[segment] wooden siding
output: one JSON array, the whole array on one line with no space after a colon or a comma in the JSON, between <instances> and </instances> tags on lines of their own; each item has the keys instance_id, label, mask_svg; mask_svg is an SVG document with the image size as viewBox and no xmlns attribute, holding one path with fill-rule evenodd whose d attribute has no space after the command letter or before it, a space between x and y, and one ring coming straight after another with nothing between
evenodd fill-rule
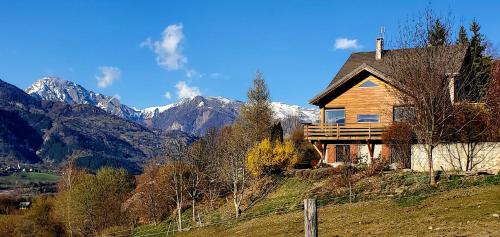
<instances>
[{"instance_id":1,"label":"wooden siding","mask_svg":"<svg viewBox=\"0 0 500 237\"><path fill-rule=\"evenodd\" d=\"M368 75L352 87L336 97L321 108L321 120L323 125L325 120L324 115L324 109L335 108L345 108L345 124L357 124L357 115L362 114L378 114L380 117L380 123L372 123L372 125L376 125L385 126L390 124L393 119L393 106L396 100L389 91L392 87L383 81L377 78L372 75ZM377 87L358 87L368 80L370 80L378 85ZM358 123L361 125L365 123Z\"/></svg>"},{"instance_id":2,"label":"wooden siding","mask_svg":"<svg viewBox=\"0 0 500 237\"><path fill-rule=\"evenodd\" d=\"M335 156L335 145L327 145L327 158L326 156L327 163L334 163L336 161L335 158L336 154Z\"/></svg>"}]
</instances>

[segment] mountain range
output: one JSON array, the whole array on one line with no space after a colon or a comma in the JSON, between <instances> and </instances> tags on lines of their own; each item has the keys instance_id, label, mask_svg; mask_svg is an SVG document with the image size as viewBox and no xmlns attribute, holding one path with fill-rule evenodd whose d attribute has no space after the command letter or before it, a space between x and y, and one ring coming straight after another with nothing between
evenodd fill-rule
<instances>
[{"instance_id":1,"label":"mountain range","mask_svg":"<svg viewBox=\"0 0 500 237\"><path fill-rule=\"evenodd\" d=\"M120 103L119 99L113 96L107 96L90 91L79 85L73 82L53 77L46 77L37 81L27 88L26 92L36 98L44 100L63 102L69 104L86 104L98 107L109 113L131 121L139 123L149 128L170 131L178 130L194 136L198 136L202 135L209 129L213 127L220 127L224 125L232 123L238 117L239 111L244 102L236 100L220 97L208 97L198 96L191 98L186 98L174 103L161 106L156 106L139 110ZM317 109L305 108L295 105L290 105L279 102L271 102L275 119L284 119L290 116L298 116L303 122L314 122L319 116L319 112Z\"/></svg>"},{"instance_id":2,"label":"mountain range","mask_svg":"<svg viewBox=\"0 0 500 237\"><path fill-rule=\"evenodd\" d=\"M45 100L29 95L22 90L10 84L0 80L0 162L1 166L22 163L36 163L56 167L68 159L72 159L77 165L94 170L104 166L124 167L132 173L139 173L143 164L150 159L159 155L161 150L173 142L191 142L193 137L178 131L162 131L150 129L138 123L121 118L89 104L70 104Z\"/></svg>"},{"instance_id":3,"label":"mountain range","mask_svg":"<svg viewBox=\"0 0 500 237\"><path fill-rule=\"evenodd\" d=\"M73 82L51 77L45 77L35 82L24 91L0 79L0 165L12 165L18 163L34 163L57 167L68 159L72 159L77 165L93 170L103 166L124 167L132 173L140 173L143 165L149 160L160 155L162 150L172 142L190 143L213 127L220 127L235 121L244 102L220 97L208 97L198 96L180 100L176 103L139 110L122 104L118 98L93 92ZM303 121L314 121L318 116L318 110L276 102L271 103L276 119L283 119L289 116L297 116Z\"/></svg>"}]
</instances>

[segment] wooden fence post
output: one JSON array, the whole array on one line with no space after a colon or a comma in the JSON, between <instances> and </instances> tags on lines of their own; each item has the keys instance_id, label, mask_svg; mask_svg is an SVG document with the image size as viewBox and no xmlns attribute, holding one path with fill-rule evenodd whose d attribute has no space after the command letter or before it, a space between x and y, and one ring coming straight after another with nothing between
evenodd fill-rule
<instances>
[{"instance_id":1,"label":"wooden fence post","mask_svg":"<svg viewBox=\"0 0 500 237\"><path fill-rule=\"evenodd\" d=\"M316 199L304 199L304 229L305 237L317 237L318 235L317 222L317 210Z\"/></svg>"}]
</instances>

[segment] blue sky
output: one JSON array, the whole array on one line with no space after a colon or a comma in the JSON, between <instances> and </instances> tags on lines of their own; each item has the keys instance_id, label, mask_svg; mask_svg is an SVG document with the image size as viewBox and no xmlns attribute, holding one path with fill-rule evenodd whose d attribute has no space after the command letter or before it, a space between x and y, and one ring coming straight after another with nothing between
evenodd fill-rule
<instances>
[{"instance_id":1,"label":"blue sky","mask_svg":"<svg viewBox=\"0 0 500 237\"><path fill-rule=\"evenodd\" d=\"M352 51L373 51L380 27L385 26L387 42L398 32L398 24L407 17L412 17L430 5L428 1L218 1L95 1L0 1L0 78L24 89L40 77L50 75L73 81L91 90L108 95L118 95L124 104L139 108L170 103L184 97L199 94L245 100L246 92L257 69L263 72L270 89L272 100L307 106L307 101L326 86ZM468 24L475 17L482 26L482 31L492 43L498 47L500 40L500 1L455 1L432 1L430 7L439 14L452 13L457 27L461 24Z\"/></svg>"}]
</instances>

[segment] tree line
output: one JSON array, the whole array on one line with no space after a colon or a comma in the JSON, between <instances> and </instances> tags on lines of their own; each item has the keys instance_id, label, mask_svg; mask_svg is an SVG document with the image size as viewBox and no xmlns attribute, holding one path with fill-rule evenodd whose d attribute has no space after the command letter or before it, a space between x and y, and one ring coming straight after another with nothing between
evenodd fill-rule
<instances>
[{"instance_id":1,"label":"tree line","mask_svg":"<svg viewBox=\"0 0 500 237\"><path fill-rule=\"evenodd\" d=\"M429 181L432 185L436 185L433 149L442 144L455 144L458 150L463 150L467 155L465 168L458 162L457 170L469 171L482 161L474 155L484 146L477 145L490 141L500 141L500 133L498 119L498 89L496 75L493 71L494 59L494 53L488 45L478 23L475 19L470 23L470 33L461 25L454 39L452 24L449 18L437 16L429 9L415 19L402 25L396 41L396 46L401 49L410 48L415 49L410 53L394 55L387 55L388 68L392 84L396 89L391 91L397 100L400 107L405 108L403 115L405 121L393 124L385 135L385 141L399 150L405 156L409 156L409 150L404 148L416 142L423 145L427 159L429 174Z\"/></svg>"},{"instance_id":2,"label":"tree line","mask_svg":"<svg viewBox=\"0 0 500 237\"><path fill-rule=\"evenodd\" d=\"M108 232L119 231L125 232L138 223L156 224L168 220L175 224L177 230L182 230L188 225L202 225L202 209L213 210L229 203L233 209L233 217L238 218L244 210L243 205L249 195L249 187L263 176L278 174L302 162L318 158L311 145L303 140L302 127L299 118L291 117L284 119L286 134L280 121L274 120L270 100L270 95L262 73L257 71L252 86L247 92L248 99L235 123L219 128L213 128L192 144L169 140L163 147L160 156L148 161L141 175L132 176L123 169L104 167L94 173L82 169L70 161L64 168L56 197L40 198L35 201L35 206L19 219L9 218L0 220L12 228L0 228L4 231L13 233L26 234L26 229L33 229L34 235L51 236L81 236L104 235ZM46 218L31 220L32 216L51 216Z\"/></svg>"}]
</instances>

